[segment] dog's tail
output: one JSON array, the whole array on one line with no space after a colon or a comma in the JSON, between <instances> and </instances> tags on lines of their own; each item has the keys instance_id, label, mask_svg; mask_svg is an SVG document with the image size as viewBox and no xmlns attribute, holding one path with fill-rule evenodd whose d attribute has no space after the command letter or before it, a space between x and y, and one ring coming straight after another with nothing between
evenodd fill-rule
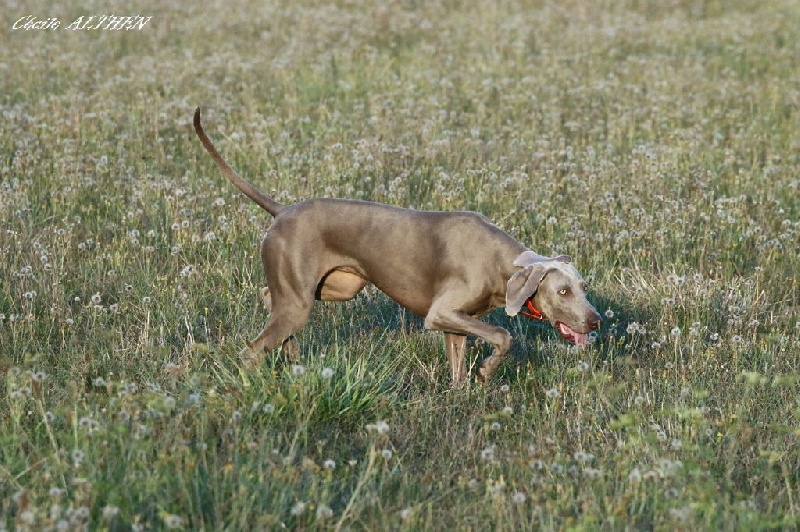
<instances>
[{"instance_id":1,"label":"dog's tail","mask_svg":"<svg viewBox=\"0 0 800 532\"><path fill-rule=\"evenodd\" d=\"M275 216L286 207L275 201L270 197L263 193L240 175L225 161L216 149L209 138L203 130L200 117L201 113L199 106L194 113L194 128L202 143L211 156L218 167L241 192L273 216Z\"/></svg>"}]
</instances>

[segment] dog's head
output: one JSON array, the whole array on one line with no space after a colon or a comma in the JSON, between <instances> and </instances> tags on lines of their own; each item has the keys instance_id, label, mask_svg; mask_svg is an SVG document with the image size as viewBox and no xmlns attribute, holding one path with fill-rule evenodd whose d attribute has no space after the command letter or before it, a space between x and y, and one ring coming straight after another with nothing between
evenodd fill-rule
<instances>
[{"instance_id":1,"label":"dog's head","mask_svg":"<svg viewBox=\"0 0 800 532\"><path fill-rule=\"evenodd\" d=\"M508 280L506 295L506 313L514 317L529 300L534 308L542 315L542 319L550 321L564 338L579 345L585 345L589 342L588 333L599 327L601 316L586 298L587 284L572 263L570 256L562 255L552 258L545 257L526 250L515 259L514 265L522 268Z\"/></svg>"}]
</instances>

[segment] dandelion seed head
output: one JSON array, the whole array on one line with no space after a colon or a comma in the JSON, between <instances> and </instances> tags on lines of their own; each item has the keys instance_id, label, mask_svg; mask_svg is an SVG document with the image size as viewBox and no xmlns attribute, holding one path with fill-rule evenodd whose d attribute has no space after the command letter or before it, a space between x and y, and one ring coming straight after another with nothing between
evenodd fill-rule
<instances>
[{"instance_id":1,"label":"dandelion seed head","mask_svg":"<svg viewBox=\"0 0 800 532\"><path fill-rule=\"evenodd\" d=\"M330 519L333 515L333 510L328 506L324 504L318 504L316 511L316 515L317 519L322 520Z\"/></svg>"},{"instance_id":2,"label":"dandelion seed head","mask_svg":"<svg viewBox=\"0 0 800 532\"><path fill-rule=\"evenodd\" d=\"M71 453L71 457L74 464L76 465L80 465L83 461L85 458L85 454L82 450L78 449L74 449Z\"/></svg>"},{"instance_id":3,"label":"dandelion seed head","mask_svg":"<svg viewBox=\"0 0 800 532\"><path fill-rule=\"evenodd\" d=\"M173 514L166 514L163 518L164 525L168 529L173 529L180 528L183 523L183 519L181 516Z\"/></svg>"},{"instance_id":4,"label":"dandelion seed head","mask_svg":"<svg viewBox=\"0 0 800 532\"><path fill-rule=\"evenodd\" d=\"M594 455L583 451L576 451L573 456L575 460L581 463L585 463L590 461L594 459Z\"/></svg>"},{"instance_id":5,"label":"dandelion seed head","mask_svg":"<svg viewBox=\"0 0 800 532\"><path fill-rule=\"evenodd\" d=\"M291 515L294 516L298 516L302 515L305 511L306 507L306 503L305 503L301 501L297 501L292 507L290 511Z\"/></svg>"},{"instance_id":6,"label":"dandelion seed head","mask_svg":"<svg viewBox=\"0 0 800 532\"><path fill-rule=\"evenodd\" d=\"M104 520L108 521L113 520L113 518L117 516L119 512L119 507L111 505L105 505L102 510L102 516Z\"/></svg>"},{"instance_id":7,"label":"dandelion seed head","mask_svg":"<svg viewBox=\"0 0 800 532\"><path fill-rule=\"evenodd\" d=\"M585 468L583 472L585 477L588 478L594 479L595 478L599 478L602 476L602 472L600 469L588 467L589 468Z\"/></svg>"},{"instance_id":8,"label":"dandelion seed head","mask_svg":"<svg viewBox=\"0 0 800 532\"><path fill-rule=\"evenodd\" d=\"M491 445L481 450L480 455L481 460L486 461L493 461L495 457L495 445Z\"/></svg>"},{"instance_id":9,"label":"dandelion seed head","mask_svg":"<svg viewBox=\"0 0 800 532\"><path fill-rule=\"evenodd\" d=\"M379 434L384 434L388 433L390 429L389 424L384 421L380 420L374 423L366 425L367 432L375 432Z\"/></svg>"}]
</instances>

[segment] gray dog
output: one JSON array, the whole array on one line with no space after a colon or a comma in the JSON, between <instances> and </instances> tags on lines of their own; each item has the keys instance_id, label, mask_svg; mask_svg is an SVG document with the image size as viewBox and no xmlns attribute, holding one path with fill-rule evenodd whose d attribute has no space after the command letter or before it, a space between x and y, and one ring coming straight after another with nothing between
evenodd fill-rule
<instances>
[{"instance_id":1,"label":"gray dog","mask_svg":"<svg viewBox=\"0 0 800 532\"><path fill-rule=\"evenodd\" d=\"M563 338L580 345L588 344L588 333L600 326L600 315L586 299L587 284L566 255L550 258L534 253L479 214L471 212L418 211L378 203L338 199L313 199L290 205L279 204L240 176L220 155L202 128L199 107L194 114L195 131L219 168L240 191L275 218L261 244L261 257L266 279L265 299L272 312L262 332L239 355L247 369L259 367L268 351L283 346L285 352L296 355L298 351L293 334L307 322L314 300L341 301L351 300L369 282L410 311L424 318L424 327L445 332L445 343L454 385L467 378L465 356L467 335L480 337L494 347L492 354L482 362L477 378L488 381L506 355L512 339L507 330L478 320L495 308L504 306L508 315L524 314L552 322Z\"/></svg>"}]
</instances>

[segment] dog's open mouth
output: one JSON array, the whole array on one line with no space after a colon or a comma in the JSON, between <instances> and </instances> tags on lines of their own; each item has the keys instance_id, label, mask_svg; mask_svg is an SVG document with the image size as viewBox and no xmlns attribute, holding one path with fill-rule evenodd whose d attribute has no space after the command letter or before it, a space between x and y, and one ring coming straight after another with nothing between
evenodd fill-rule
<instances>
[{"instance_id":1,"label":"dog's open mouth","mask_svg":"<svg viewBox=\"0 0 800 532\"><path fill-rule=\"evenodd\" d=\"M565 323L556 321L555 326L556 330L560 333L563 338L577 345L584 346L589 345L589 335L586 333L580 333L574 330Z\"/></svg>"}]
</instances>

